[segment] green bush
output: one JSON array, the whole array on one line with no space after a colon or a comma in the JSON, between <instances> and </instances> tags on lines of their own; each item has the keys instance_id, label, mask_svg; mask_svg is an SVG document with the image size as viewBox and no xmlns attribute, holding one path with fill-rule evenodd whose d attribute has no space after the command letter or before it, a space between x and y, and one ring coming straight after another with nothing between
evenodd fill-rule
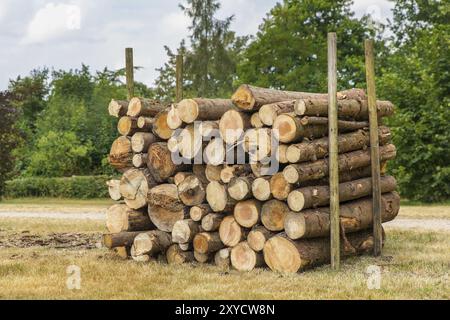
<instances>
[{"instance_id":1,"label":"green bush","mask_svg":"<svg viewBox=\"0 0 450 320\"><path fill-rule=\"evenodd\" d=\"M111 178L107 176L72 176L74 177L56 178L32 177L20 178L6 182L5 197L9 198L32 197L51 197L74 198L86 199L89 198L101 198L108 197L108 189L105 182Z\"/></svg>"}]
</instances>

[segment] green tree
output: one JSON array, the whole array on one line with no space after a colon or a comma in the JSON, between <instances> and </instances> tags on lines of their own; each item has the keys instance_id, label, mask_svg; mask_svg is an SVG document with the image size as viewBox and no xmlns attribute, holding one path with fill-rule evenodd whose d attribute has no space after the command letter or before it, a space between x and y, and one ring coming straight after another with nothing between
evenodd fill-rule
<instances>
[{"instance_id":1,"label":"green tree","mask_svg":"<svg viewBox=\"0 0 450 320\"><path fill-rule=\"evenodd\" d=\"M260 27L256 37L245 52L243 61L238 65L238 82L289 90L320 92L326 92L327 86L327 32L336 32L338 43L338 56L339 88L344 89L356 86L360 86L365 83L364 62L364 39L370 35L374 37L375 31L382 32L381 27L371 28L367 17L356 19L350 7L352 3L350 0L284 0L272 9Z\"/></svg>"},{"instance_id":2,"label":"green tree","mask_svg":"<svg viewBox=\"0 0 450 320\"><path fill-rule=\"evenodd\" d=\"M394 9L394 18L391 28L393 35L391 42L391 52L378 83L378 96L393 101L397 108L396 116L389 122L393 129L395 144L398 148L397 157L393 163L390 171L398 178L402 196L412 200L429 201L439 201L448 199L450 194L450 132L448 128L450 121L450 47L449 5L445 1L397 0Z\"/></svg>"}]
</instances>

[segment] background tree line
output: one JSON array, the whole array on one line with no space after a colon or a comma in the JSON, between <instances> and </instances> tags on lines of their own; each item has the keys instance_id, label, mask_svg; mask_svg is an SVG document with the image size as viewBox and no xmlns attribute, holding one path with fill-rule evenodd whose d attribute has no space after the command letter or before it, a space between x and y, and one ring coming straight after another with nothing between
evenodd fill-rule
<instances>
[{"instance_id":1,"label":"background tree line","mask_svg":"<svg viewBox=\"0 0 450 320\"><path fill-rule=\"evenodd\" d=\"M165 47L168 61L158 70L159 75L151 89L142 83L136 83L137 95L169 101L174 101L175 73L175 59L177 54L185 55L185 68L184 88L186 97L228 97L240 83L290 90L326 92L327 84L326 38L329 31L338 33L338 54L339 88L365 87L364 53L363 42L368 36L376 40L377 93L379 99L390 99L397 107L396 115L388 121L394 132L394 142L398 148L398 156L389 169L398 179L402 195L412 200L431 201L447 200L450 194L450 136L449 63L450 5L444 1L410 0L394 0L393 20L386 25L375 24L368 16L356 18L351 10L351 0L283 0L272 8L254 36L238 36L231 30L232 16L222 20L216 18L221 3L217 0L188 0L186 6L179 6L191 20L188 39L184 39L176 49ZM123 81L124 70L105 70L94 72L83 64L79 70L62 71L34 70L27 76L11 80L7 93L1 95L2 120L0 152L4 165L0 171L0 182L20 176L43 176L52 177L78 175L112 174L105 157L116 134L116 122L108 115L106 106L111 98L123 99L127 96Z\"/></svg>"}]
</instances>

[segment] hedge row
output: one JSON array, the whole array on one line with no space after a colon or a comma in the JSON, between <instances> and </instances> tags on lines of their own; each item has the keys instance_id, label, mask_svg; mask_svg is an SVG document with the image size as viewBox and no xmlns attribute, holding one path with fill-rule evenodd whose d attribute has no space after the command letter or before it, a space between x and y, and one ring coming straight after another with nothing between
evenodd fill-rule
<instances>
[{"instance_id":1,"label":"hedge row","mask_svg":"<svg viewBox=\"0 0 450 320\"><path fill-rule=\"evenodd\" d=\"M4 196L8 198L33 197L53 197L76 198L86 199L89 198L101 198L108 197L108 189L105 182L112 178L111 177L105 176L72 176L74 177L55 178L35 177L23 178L7 181Z\"/></svg>"}]
</instances>

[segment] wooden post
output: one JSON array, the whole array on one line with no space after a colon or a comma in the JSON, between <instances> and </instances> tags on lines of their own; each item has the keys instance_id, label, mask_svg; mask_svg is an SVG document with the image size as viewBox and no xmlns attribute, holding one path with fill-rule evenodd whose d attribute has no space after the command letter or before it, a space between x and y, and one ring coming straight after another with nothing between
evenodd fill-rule
<instances>
[{"instance_id":1,"label":"wooden post","mask_svg":"<svg viewBox=\"0 0 450 320\"><path fill-rule=\"evenodd\" d=\"M382 242L381 206L380 173L379 145L376 100L375 78L374 61L374 55L373 40L366 39L365 42L365 57L366 75L369 116L370 138L371 161L372 183L373 217L374 256L381 256Z\"/></svg>"},{"instance_id":2,"label":"wooden post","mask_svg":"<svg viewBox=\"0 0 450 320\"><path fill-rule=\"evenodd\" d=\"M183 98L183 55L177 55L176 58L176 102L180 102Z\"/></svg>"},{"instance_id":3,"label":"wooden post","mask_svg":"<svg viewBox=\"0 0 450 320\"><path fill-rule=\"evenodd\" d=\"M328 107L329 127L329 174L330 196L330 224L331 266L333 270L338 270L340 266L340 245L339 194L338 141L338 120L337 97L337 54L336 33L328 33L328 97L329 103Z\"/></svg>"},{"instance_id":4,"label":"wooden post","mask_svg":"<svg viewBox=\"0 0 450 320\"><path fill-rule=\"evenodd\" d=\"M134 96L134 75L133 54L133 48L126 48L125 52L126 58L126 83L128 94L128 100L131 100Z\"/></svg>"}]
</instances>

